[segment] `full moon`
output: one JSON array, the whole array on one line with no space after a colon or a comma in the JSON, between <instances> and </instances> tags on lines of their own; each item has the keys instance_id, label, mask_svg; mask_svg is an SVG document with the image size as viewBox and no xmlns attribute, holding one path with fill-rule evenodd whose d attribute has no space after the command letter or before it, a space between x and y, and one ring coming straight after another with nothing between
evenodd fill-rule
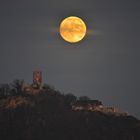
<instances>
[{"instance_id":1,"label":"full moon","mask_svg":"<svg viewBox=\"0 0 140 140\"><path fill-rule=\"evenodd\" d=\"M86 25L82 19L78 17L74 16L71 16L66 18L61 22L60 27L60 34L62 38L66 41L71 43L75 43L80 41L85 37L86 33Z\"/></svg>"}]
</instances>

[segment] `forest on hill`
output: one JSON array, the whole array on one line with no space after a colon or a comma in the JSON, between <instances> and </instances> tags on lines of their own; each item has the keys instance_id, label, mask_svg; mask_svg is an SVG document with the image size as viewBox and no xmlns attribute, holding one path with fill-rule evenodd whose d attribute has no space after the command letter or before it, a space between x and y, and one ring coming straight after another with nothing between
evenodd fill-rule
<instances>
[{"instance_id":1,"label":"forest on hill","mask_svg":"<svg viewBox=\"0 0 140 140\"><path fill-rule=\"evenodd\" d=\"M0 139L3 140L54 140L58 139L59 140L140 140L140 121L132 116L122 116L108 115L100 112L82 111L72 111L71 106L76 100L88 100L89 98L85 96L78 98L73 94L64 94L57 90L51 86L45 84L38 94L34 95L24 93L21 89L21 80L17 80L10 84L5 84L0 86Z\"/></svg>"}]
</instances>

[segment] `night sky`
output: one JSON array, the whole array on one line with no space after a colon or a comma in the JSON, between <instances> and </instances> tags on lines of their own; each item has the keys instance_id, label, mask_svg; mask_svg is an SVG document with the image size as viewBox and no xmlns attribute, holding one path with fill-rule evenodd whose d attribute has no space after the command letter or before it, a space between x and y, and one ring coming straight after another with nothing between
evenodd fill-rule
<instances>
[{"instance_id":1,"label":"night sky","mask_svg":"<svg viewBox=\"0 0 140 140\"><path fill-rule=\"evenodd\" d=\"M140 109L139 111L140 103L140 1L136 0L59 0L1 0L0 3L0 83L9 83L16 79L24 79L27 83L32 83L32 72L35 70L41 70L43 73L43 81L53 86L57 89L65 93L72 93L78 96L86 95L94 99L99 99L106 105L116 106L127 112L140 118ZM68 16L77 16L82 18L86 22L88 30L86 37L80 42L72 44L64 41L59 34L59 27L61 20Z\"/></svg>"}]
</instances>

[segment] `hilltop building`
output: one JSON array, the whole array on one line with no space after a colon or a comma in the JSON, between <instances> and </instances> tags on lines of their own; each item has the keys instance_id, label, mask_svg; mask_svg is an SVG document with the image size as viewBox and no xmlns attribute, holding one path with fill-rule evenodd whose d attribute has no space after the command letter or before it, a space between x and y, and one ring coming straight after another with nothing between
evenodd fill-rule
<instances>
[{"instance_id":1,"label":"hilltop building","mask_svg":"<svg viewBox=\"0 0 140 140\"><path fill-rule=\"evenodd\" d=\"M98 106L98 107L102 107L102 102L97 100L78 100L77 102L72 105L72 110L78 111L83 110L88 110L92 111L93 110Z\"/></svg>"},{"instance_id":2,"label":"hilltop building","mask_svg":"<svg viewBox=\"0 0 140 140\"><path fill-rule=\"evenodd\" d=\"M40 71L34 71L33 74L33 82L32 87L35 89L41 89L42 87L42 72Z\"/></svg>"},{"instance_id":3,"label":"hilltop building","mask_svg":"<svg viewBox=\"0 0 140 140\"><path fill-rule=\"evenodd\" d=\"M23 81L22 86L22 91L27 93L28 94L35 94L39 93L42 89L42 72L40 71L34 71L33 74L33 83L30 85L25 82L26 81Z\"/></svg>"},{"instance_id":4,"label":"hilltop building","mask_svg":"<svg viewBox=\"0 0 140 140\"><path fill-rule=\"evenodd\" d=\"M78 100L77 102L72 105L72 110L75 111L88 111L97 112L101 112L105 114L107 114L119 116L125 116L129 115L125 112L120 111L119 108L115 107L108 107L103 105L101 101L95 100Z\"/></svg>"}]
</instances>

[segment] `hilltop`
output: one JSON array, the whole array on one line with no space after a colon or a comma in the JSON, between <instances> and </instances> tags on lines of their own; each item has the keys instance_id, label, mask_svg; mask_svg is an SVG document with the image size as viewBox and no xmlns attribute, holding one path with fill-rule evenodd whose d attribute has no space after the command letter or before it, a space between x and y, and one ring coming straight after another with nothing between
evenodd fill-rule
<instances>
[{"instance_id":1,"label":"hilltop","mask_svg":"<svg viewBox=\"0 0 140 140\"><path fill-rule=\"evenodd\" d=\"M5 140L47 140L45 139L54 140L58 139L63 140L122 140L140 140L140 121L134 117L126 115L127 116L120 115L118 116L114 114L107 114L103 112L98 111L94 111L84 110L76 111L72 110L71 104L76 100L76 96L69 94L65 95L58 91L48 86L48 87L42 90L35 95L22 93L15 95L5 97L0 99L0 139Z\"/></svg>"}]
</instances>

